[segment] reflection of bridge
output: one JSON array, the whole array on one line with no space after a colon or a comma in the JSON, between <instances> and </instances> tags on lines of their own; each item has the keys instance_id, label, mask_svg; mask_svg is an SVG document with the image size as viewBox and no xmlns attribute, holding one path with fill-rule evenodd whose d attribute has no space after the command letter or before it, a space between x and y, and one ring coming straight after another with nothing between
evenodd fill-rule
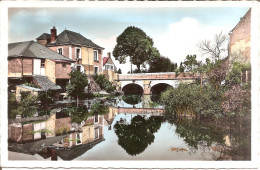
<instances>
[{"instance_id":1,"label":"reflection of bridge","mask_svg":"<svg viewBox=\"0 0 260 170\"><path fill-rule=\"evenodd\" d=\"M152 88L160 84L165 84L173 87L174 88L179 87L177 86L181 83L191 83L195 81L195 77L190 74L186 73L180 74L178 75L173 72L168 72L166 73L140 73L136 74L120 75L118 77L118 81L119 81L121 85L121 89L122 89L127 86L136 85L140 86L143 90L143 94L151 94L152 92Z\"/></svg>"},{"instance_id":2,"label":"reflection of bridge","mask_svg":"<svg viewBox=\"0 0 260 170\"><path fill-rule=\"evenodd\" d=\"M120 114L120 113L133 114L150 114L155 116L159 116L163 114L165 110L164 109L154 108L114 108L117 109L117 113Z\"/></svg>"}]
</instances>

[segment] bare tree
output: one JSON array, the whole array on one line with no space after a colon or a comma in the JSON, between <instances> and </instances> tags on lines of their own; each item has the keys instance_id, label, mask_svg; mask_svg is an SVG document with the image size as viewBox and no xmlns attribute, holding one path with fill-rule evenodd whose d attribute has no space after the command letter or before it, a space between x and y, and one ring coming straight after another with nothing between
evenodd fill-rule
<instances>
[{"instance_id":1,"label":"bare tree","mask_svg":"<svg viewBox=\"0 0 260 170\"><path fill-rule=\"evenodd\" d=\"M228 40L228 36L222 32L221 32L217 34L216 33L213 40L204 40L200 42L197 46L202 54L203 55L209 55L212 59L216 59L219 60L224 58L227 57L227 53L226 55L227 49L227 44L226 44Z\"/></svg>"}]
</instances>

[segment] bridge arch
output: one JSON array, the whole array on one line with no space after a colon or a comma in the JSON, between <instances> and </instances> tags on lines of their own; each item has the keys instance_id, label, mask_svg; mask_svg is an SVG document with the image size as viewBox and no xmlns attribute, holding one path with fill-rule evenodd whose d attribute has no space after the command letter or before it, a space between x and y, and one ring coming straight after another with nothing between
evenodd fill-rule
<instances>
[{"instance_id":1,"label":"bridge arch","mask_svg":"<svg viewBox=\"0 0 260 170\"><path fill-rule=\"evenodd\" d=\"M151 90L150 90L152 95L159 95L160 94L169 88L174 88L171 84L167 83L162 83L164 82L160 83L156 83L155 85L151 86Z\"/></svg>"},{"instance_id":2,"label":"bridge arch","mask_svg":"<svg viewBox=\"0 0 260 170\"><path fill-rule=\"evenodd\" d=\"M128 84L127 84L122 87L122 91L123 91L125 95L142 95L143 93L143 87L141 85L134 83L130 83Z\"/></svg>"}]
</instances>

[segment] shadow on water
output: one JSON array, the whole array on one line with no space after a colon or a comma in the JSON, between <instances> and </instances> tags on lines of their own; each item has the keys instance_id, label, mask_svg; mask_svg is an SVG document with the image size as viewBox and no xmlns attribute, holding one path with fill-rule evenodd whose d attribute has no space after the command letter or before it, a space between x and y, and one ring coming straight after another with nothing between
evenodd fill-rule
<instances>
[{"instance_id":1,"label":"shadow on water","mask_svg":"<svg viewBox=\"0 0 260 170\"><path fill-rule=\"evenodd\" d=\"M160 116L154 117L156 116L152 116L147 119L143 116L138 115L134 117L133 117L130 124L126 124L122 122L118 121L114 126L115 132L118 137L118 144L130 155L136 155L142 153L147 147L149 145L153 142L155 138L154 133L158 131L160 128L163 121L162 117Z\"/></svg>"}]
</instances>

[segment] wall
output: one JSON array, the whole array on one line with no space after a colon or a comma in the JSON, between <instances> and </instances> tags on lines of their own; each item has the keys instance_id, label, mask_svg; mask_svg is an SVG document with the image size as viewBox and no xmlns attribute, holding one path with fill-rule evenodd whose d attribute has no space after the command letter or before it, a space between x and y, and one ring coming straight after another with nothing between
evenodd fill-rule
<instances>
[{"instance_id":1,"label":"wall","mask_svg":"<svg viewBox=\"0 0 260 170\"><path fill-rule=\"evenodd\" d=\"M99 73L100 71L102 74L102 50L97 50L98 52L98 61L94 61L94 66L98 66ZM93 55L93 57L94 57L94 56Z\"/></svg>"},{"instance_id":2,"label":"wall","mask_svg":"<svg viewBox=\"0 0 260 170\"><path fill-rule=\"evenodd\" d=\"M50 133L47 133L46 135L47 139L48 137L52 137L55 136L55 123L56 115L54 114L53 113L45 123L45 126L48 131L50 131Z\"/></svg>"},{"instance_id":3,"label":"wall","mask_svg":"<svg viewBox=\"0 0 260 170\"><path fill-rule=\"evenodd\" d=\"M88 126L83 126L82 129L82 144L87 144L94 141L94 125L90 125Z\"/></svg>"},{"instance_id":4,"label":"wall","mask_svg":"<svg viewBox=\"0 0 260 170\"><path fill-rule=\"evenodd\" d=\"M62 45L64 46L59 46L47 47L57 53L57 49L59 48L63 48L63 56L67 57L68 59L69 57L69 45Z\"/></svg>"},{"instance_id":5,"label":"wall","mask_svg":"<svg viewBox=\"0 0 260 170\"><path fill-rule=\"evenodd\" d=\"M9 58L8 61L8 77L21 77L22 75L22 68L21 59L19 58L15 58L13 59Z\"/></svg>"},{"instance_id":6,"label":"wall","mask_svg":"<svg viewBox=\"0 0 260 170\"><path fill-rule=\"evenodd\" d=\"M245 16L241 18L241 19L234 29L233 29L231 34L230 35L230 44L229 48L230 52L230 58L231 62L235 57L238 58L234 60L241 62L249 62L250 60L250 51L251 33L251 10L249 10L245 15Z\"/></svg>"},{"instance_id":7,"label":"wall","mask_svg":"<svg viewBox=\"0 0 260 170\"><path fill-rule=\"evenodd\" d=\"M56 62L55 69L55 78L58 79L56 78L64 79L68 79L70 78L69 74L71 71L71 63L67 62ZM63 66L64 64L65 66L65 67Z\"/></svg>"},{"instance_id":8,"label":"wall","mask_svg":"<svg viewBox=\"0 0 260 170\"><path fill-rule=\"evenodd\" d=\"M45 69L46 67L45 72L45 76L47 76L49 80L50 80L54 83L56 83L55 74L55 62L48 59L46 59L45 62Z\"/></svg>"},{"instance_id":9,"label":"wall","mask_svg":"<svg viewBox=\"0 0 260 170\"><path fill-rule=\"evenodd\" d=\"M71 117L66 117L64 118L60 118L55 120L55 132L57 135L57 132L63 132L63 130L70 131L71 127Z\"/></svg>"},{"instance_id":10,"label":"wall","mask_svg":"<svg viewBox=\"0 0 260 170\"><path fill-rule=\"evenodd\" d=\"M82 47L81 50L82 64L85 65L94 65L94 58L93 53L93 51L94 53L93 48Z\"/></svg>"},{"instance_id":11,"label":"wall","mask_svg":"<svg viewBox=\"0 0 260 170\"><path fill-rule=\"evenodd\" d=\"M32 75L33 73L33 67L32 69L33 65L33 59L31 58L24 58L22 59L23 63L23 75Z\"/></svg>"},{"instance_id":12,"label":"wall","mask_svg":"<svg viewBox=\"0 0 260 170\"><path fill-rule=\"evenodd\" d=\"M38 90L41 90L39 89L34 88L27 86L16 86L16 99L19 103L21 99L21 93L19 92L24 92L28 91L29 92L33 95L38 96L39 92Z\"/></svg>"},{"instance_id":13,"label":"wall","mask_svg":"<svg viewBox=\"0 0 260 170\"><path fill-rule=\"evenodd\" d=\"M40 122L38 123L34 123L33 126L34 136L34 140L41 139L41 130L45 129L45 122Z\"/></svg>"}]
</instances>

